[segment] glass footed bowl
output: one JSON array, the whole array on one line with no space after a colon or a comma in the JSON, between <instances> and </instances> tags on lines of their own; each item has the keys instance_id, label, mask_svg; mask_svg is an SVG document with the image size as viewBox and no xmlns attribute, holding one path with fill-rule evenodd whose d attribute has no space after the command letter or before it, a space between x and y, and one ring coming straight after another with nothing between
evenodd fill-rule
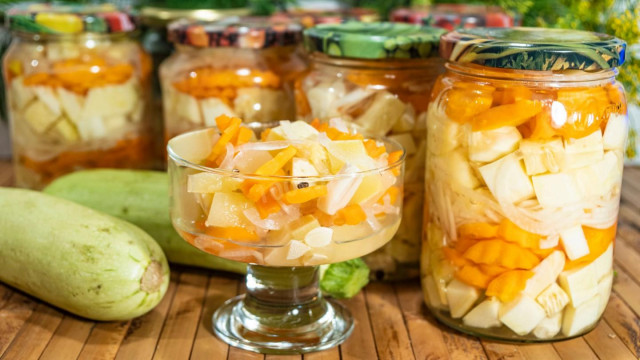
<instances>
[{"instance_id":1,"label":"glass footed bowl","mask_svg":"<svg viewBox=\"0 0 640 360\"><path fill-rule=\"evenodd\" d=\"M400 224L403 193L404 151L401 145L389 139L374 139L384 145L388 153L401 150L402 154L397 162L364 171L345 164L340 172L334 175L297 177L289 176L258 176L250 173L289 145L296 147L298 156L314 156L322 146L316 141L281 141L249 143L235 147L233 163L226 162L225 169L200 165L209 154L219 134L216 127L182 134L170 140L168 146L171 207L171 216L174 227L185 240L197 248L214 255L248 264L246 281L247 293L229 300L215 312L213 319L214 333L231 345L260 353L296 354L326 349L342 343L353 330L353 319L348 310L338 303L323 298L318 287L318 266L361 257L385 245L395 234ZM326 195L308 201L291 197L291 190L326 185ZM352 216L340 210L354 203L360 204L361 216ZM249 124L256 136L273 125ZM261 214L269 214L265 219Z\"/></svg>"}]
</instances>

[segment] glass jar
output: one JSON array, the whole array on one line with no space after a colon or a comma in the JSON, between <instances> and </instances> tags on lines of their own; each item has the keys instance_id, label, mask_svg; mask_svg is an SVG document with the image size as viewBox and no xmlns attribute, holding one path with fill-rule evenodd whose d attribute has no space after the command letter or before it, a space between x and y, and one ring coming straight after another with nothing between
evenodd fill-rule
<instances>
[{"instance_id":1,"label":"glass jar","mask_svg":"<svg viewBox=\"0 0 640 360\"><path fill-rule=\"evenodd\" d=\"M426 173L428 222L422 250L421 273L425 302L435 316L444 323L463 332L497 339L530 342L567 339L584 334L595 327L608 302L614 274L612 265L623 165L623 151L628 125L625 96L622 86L615 81L616 68L624 62L625 42L607 35L571 30L526 28L505 29L477 28L456 31L441 37L440 52L447 59L446 72L435 84L427 119L428 137Z\"/></svg>"},{"instance_id":2,"label":"glass jar","mask_svg":"<svg viewBox=\"0 0 640 360\"><path fill-rule=\"evenodd\" d=\"M403 221L394 239L383 248L365 257L373 278L386 280L417 277L419 273L419 262L424 192L424 160L426 145L426 117L429 95L434 81L443 71L443 62L436 54L438 40L443 30L406 24L378 23L321 24L305 31L305 43L310 52L310 72L296 84L297 117L309 120L333 121L339 119L349 122L374 137L388 136L402 144L407 152L403 213ZM379 184L371 184L372 193Z\"/></svg>"},{"instance_id":3,"label":"glass jar","mask_svg":"<svg viewBox=\"0 0 640 360\"><path fill-rule=\"evenodd\" d=\"M256 20L231 25L180 20L169 25L169 36L176 46L176 52L161 64L160 71L163 98L166 140L190 130L215 126L215 118L222 114L239 117L248 122L269 122L295 118L295 108L293 88L294 81L307 68L299 46L302 35L302 27L296 24L272 24Z\"/></svg>"},{"instance_id":4,"label":"glass jar","mask_svg":"<svg viewBox=\"0 0 640 360\"><path fill-rule=\"evenodd\" d=\"M62 6L37 4L13 8L7 13L14 39L4 59L4 64L16 181L17 186L39 189L57 177L79 169L102 167L119 168L149 168L153 159L147 112L149 93L150 59L131 35L135 28L128 15L117 11L113 6Z\"/></svg>"}]
</instances>

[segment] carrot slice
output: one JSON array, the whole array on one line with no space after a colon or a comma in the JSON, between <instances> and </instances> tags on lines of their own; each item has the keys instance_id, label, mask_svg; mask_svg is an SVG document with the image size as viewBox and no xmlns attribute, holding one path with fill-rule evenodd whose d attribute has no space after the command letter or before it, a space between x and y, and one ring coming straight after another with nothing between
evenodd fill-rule
<instances>
[{"instance_id":1,"label":"carrot slice","mask_svg":"<svg viewBox=\"0 0 640 360\"><path fill-rule=\"evenodd\" d=\"M236 146L244 144L249 142L250 141L253 134L252 130L246 127L241 127L238 132L237 137L235 140L235 144Z\"/></svg>"},{"instance_id":2,"label":"carrot slice","mask_svg":"<svg viewBox=\"0 0 640 360\"><path fill-rule=\"evenodd\" d=\"M266 141L267 138L271 131L271 128L266 128L260 135L260 140L262 141Z\"/></svg>"},{"instance_id":3,"label":"carrot slice","mask_svg":"<svg viewBox=\"0 0 640 360\"><path fill-rule=\"evenodd\" d=\"M503 105L497 106L482 112L474 116L472 120L472 127L474 131L483 130L490 130L506 126L517 126L524 123L542 111L542 105L539 101L523 100L519 100L512 104Z\"/></svg>"},{"instance_id":4,"label":"carrot slice","mask_svg":"<svg viewBox=\"0 0 640 360\"><path fill-rule=\"evenodd\" d=\"M486 239L495 238L498 233L498 226L493 224L485 223L467 223L459 226L457 230L460 237L466 237L474 239Z\"/></svg>"},{"instance_id":5,"label":"carrot slice","mask_svg":"<svg viewBox=\"0 0 640 360\"><path fill-rule=\"evenodd\" d=\"M238 118L232 118L231 123L227 126L218 140L214 146L208 158L209 161L215 161L218 156L222 153L226 146L238 132L241 125L242 120Z\"/></svg>"},{"instance_id":6,"label":"carrot slice","mask_svg":"<svg viewBox=\"0 0 640 360\"><path fill-rule=\"evenodd\" d=\"M327 185L316 185L308 187L296 189L289 191L284 194L284 200L289 204L298 204L306 202L327 195Z\"/></svg>"},{"instance_id":7,"label":"carrot slice","mask_svg":"<svg viewBox=\"0 0 640 360\"><path fill-rule=\"evenodd\" d=\"M616 230L617 225L616 224L606 229L599 229L583 226L583 231L589 247L589 254L575 260L566 262L565 265L564 270L569 270L592 262L605 252L610 244L615 240Z\"/></svg>"},{"instance_id":8,"label":"carrot slice","mask_svg":"<svg viewBox=\"0 0 640 360\"><path fill-rule=\"evenodd\" d=\"M268 182L260 182L251 184L249 188L245 193L245 196L250 200L254 202L258 202L270 189L276 182L266 181ZM242 188L245 189L246 187Z\"/></svg>"},{"instance_id":9,"label":"carrot slice","mask_svg":"<svg viewBox=\"0 0 640 360\"><path fill-rule=\"evenodd\" d=\"M391 186L380 198L377 202L381 204L385 204L384 203L385 198L388 194L389 198L389 203L391 204L395 204L395 203L398 198L398 197L400 190L397 186Z\"/></svg>"},{"instance_id":10,"label":"carrot slice","mask_svg":"<svg viewBox=\"0 0 640 360\"><path fill-rule=\"evenodd\" d=\"M222 132L231 124L232 118L224 114L222 114L215 119L216 125L221 132Z\"/></svg>"},{"instance_id":11,"label":"carrot slice","mask_svg":"<svg viewBox=\"0 0 640 360\"><path fill-rule=\"evenodd\" d=\"M225 239L244 242L255 242L259 240L259 237L255 233L240 227L208 227L206 231L207 235L221 239Z\"/></svg>"},{"instance_id":12,"label":"carrot slice","mask_svg":"<svg viewBox=\"0 0 640 360\"><path fill-rule=\"evenodd\" d=\"M344 224L351 225L356 225L361 223L367 219L367 217L361 206L357 204L353 204L346 207L338 211L336 219L334 219L334 224L339 226Z\"/></svg>"},{"instance_id":13,"label":"carrot slice","mask_svg":"<svg viewBox=\"0 0 640 360\"><path fill-rule=\"evenodd\" d=\"M486 296L496 296L503 302L508 302L514 299L525 287L528 279L533 276L533 272L525 270L511 270L513 271L508 271L498 276L489 283L485 293Z\"/></svg>"},{"instance_id":14,"label":"carrot slice","mask_svg":"<svg viewBox=\"0 0 640 360\"><path fill-rule=\"evenodd\" d=\"M551 116L549 111L545 110L536 115L534 119L530 123L531 133L529 137L533 140L542 140L549 139L557 135L556 131L551 125Z\"/></svg>"},{"instance_id":15,"label":"carrot slice","mask_svg":"<svg viewBox=\"0 0 640 360\"><path fill-rule=\"evenodd\" d=\"M486 240L480 241L472 246L464 252L463 257L478 264L482 264L497 265L511 269L530 269L537 265L540 261L538 257L532 252L517 245L500 240L496 239L492 240Z\"/></svg>"},{"instance_id":16,"label":"carrot slice","mask_svg":"<svg viewBox=\"0 0 640 360\"><path fill-rule=\"evenodd\" d=\"M541 236L527 231L520 228L515 224L506 218L501 221L498 227L497 231L500 238L509 242L517 244L522 247L530 249L538 249Z\"/></svg>"},{"instance_id":17,"label":"carrot slice","mask_svg":"<svg viewBox=\"0 0 640 360\"><path fill-rule=\"evenodd\" d=\"M363 142L368 155L375 159L376 158L377 158L386 152L386 149L384 145L380 146L377 145L376 141L371 139L368 139Z\"/></svg>"},{"instance_id":18,"label":"carrot slice","mask_svg":"<svg viewBox=\"0 0 640 360\"><path fill-rule=\"evenodd\" d=\"M470 247L475 244L476 244L478 240L470 237L460 237L455 244L455 248L458 252L463 253Z\"/></svg>"},{"instance_id":19,"label":"carrot slice","mask_svg":"<svg viewBox=\"0 0 640 360\"><path fill-rule=\"evenodd\" d=\"M400 150L389 153L388 158L388 164L390 165L394 164L399 161L402 155L402 151L401 152ZM400 173L400 167L396 167L392 169L392 173L397 177Z\"/></svg>"},{"instance_id":20,"label":"carrot slice","mask_svg":"<svg viewBox=\"0 0 640 360\"><path fill-rule=\"evenodd\" d=\"M503 273L507 271L509 271L509 269L497 265L479 264L478 266L481 271L492 278L494 278Z\"/></svg>"},{"instance_id":21,"label":"carrot slice","mask_svg":"<svg viewBox=\"0 0 640 360\"><path fill-rule=\"evenodd\" d=\"M486 289L491 279L488 275L484 274L479 268L473 265L464 265L463 267L455 272L454 275L457 279L469 285L482 289Z\"/></svg>"},{"instance_id":22,"label":"carrot slice","mask_svg":"<svg viewBox=\"0 0 640 360\"><path fill-rule=\"evenodd\" d=\"M290 144L288 147L281 151L273 158L268 161L259 167L256 171L256 175L265 176L270 176L276 174L277 171L282 169L286 163L290 161L295 155L298 150Z\"/></svg>"}]
</instances>

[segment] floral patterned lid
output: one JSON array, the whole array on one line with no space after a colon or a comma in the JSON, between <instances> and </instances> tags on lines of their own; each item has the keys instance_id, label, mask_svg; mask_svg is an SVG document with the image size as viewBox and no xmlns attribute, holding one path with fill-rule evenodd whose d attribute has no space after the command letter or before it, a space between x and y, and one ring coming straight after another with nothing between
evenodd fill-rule
<instances>
[{"instance_id":1,"label":"floral patterned lid","mask_svg":"<svg viewBox=\"0 0 640 360\"><path fill-rule=\"evenodd\" d=\"M445 31L441 29L410 24L383 22L364 23L360 22L349 22L341 24L321 24L306 30L304 34L305 45L309 51L321 52L334 57L343 57L365 59L406 58L428 58L436 55L439 38Z\"/></svg>"},{"instance_id":2,"label":"floral patterned lid","mask_svg":"<svg viewBox=\"0 0 640 360\"><path fill-rule=\"evenodd\" d=\"M111 4L82 5L76 4L69 4L30 3L16 5L7 11L7 18L11 31L42 34L64 34L93 33L117 33L134 31L136 27L130 15Z\"/></svg>"},{"instance_id":3,"label":"floral patterned lid","mask_svg":"<svg viewBox=\"0 0 640 360\"><path fill-rule=\"evenodd\" d=\"M216 22L198 21L183 19L168 24L168 39L175 43L188 45L196 47L233 47L240 48L261 49L276 46L286 46L299 44L302 40L302 26L292 22L275 22L262 18L247 18L232 22Z\"/></svg>"},{"instance_id":4,"label":"floral patterned lid","mask_svg":"<svg viewBox=\"0 0 640 360\"><path fill-rule=\"evenodd\" d=\"M395 22L422 24L446 29L450 31L459 28L486 27L513 27L516 23L516 19L508 14L500 7L493 6L462 4L438 4L427 6L419 6L408 8L399 8L393 11L390 16L391 20Z\"/></svg>"},{"instance_id":5,"label":"floral patterned lid","mask_svg":"<svg viewBox=\"0 0 640 360\"><path fill-rule=\"evenodd\" d=\"M618 38L604 34L574 30L517 27L515 28L480 28L460 29L442 36L440 43L440 55L450 61L460 63L469 63L498 68L541 71L574 70L594 71L618 67L624 63L626 43Z\"/></svg>"}]
</instances>

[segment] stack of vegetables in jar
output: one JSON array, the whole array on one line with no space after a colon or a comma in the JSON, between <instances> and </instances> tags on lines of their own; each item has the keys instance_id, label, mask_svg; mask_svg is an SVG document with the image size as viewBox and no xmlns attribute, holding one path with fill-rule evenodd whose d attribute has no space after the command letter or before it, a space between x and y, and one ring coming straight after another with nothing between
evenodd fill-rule
<instances>
[{"instance_id":1,"label":"stack of vegetables in jar","mask_svg":"<svg viewBox=\"0 0 640 360\"><path fill-rule=\"evenodd\" d=\"M232 24L179 20L168 26L169 39L174 42L177 51L162 64L160 70L164 110L166 140L190 130L214 126L216 117L220 115L238 116L247 122L269 122L286 119L293 119L295 115L295 104L293 94L293 82L306 68L299 46L302 34L301 26L290 23L272 23L255 20Z\"/></svg>"},{"instance_id":2,"label":"stack of vegetables in jar","mask_svg":"<svg viewBox=\"0 0 640 360\"><path fill-rule=\"evenodd\" d=\"M615 68L624 62L624 42L608 35L566 30L477 28L461 30L447 34L441 40L441 52L448 60L447 71L435 85L427 122L428 132L427 168L428 228L422 252L422 283L427 305L440 320L465 332L504 339L530 341L567 338L583 334L595 326L607 304L613 280L612 260L623 165L623 150L627 133L626 103L622 86L614 81Z\"/></svg>"},{"instance_id":3,"label":"stack of vegetables in jar","mask_svg":"<svg viewBox=\"0 0 640 360\"><path fill-rule=\"evenodd\" d=\"M151 166L152 156L148 122L145 115L149 92L148 78L150 70L149 57L130 36L135 27L128 15L118 11L112 6L68 6L31 5L14 7L7 14L15 39L4 59L4 66L16 170L16 183L20 186L40 188L59 176L81 168L112 167L145 168Z\"/></svg>"},{"instance_id":4,"label":"stack of vegetables in jar","mask_svg":"<svg viewBox=\"0 0 640 360\"><path fill-rule=\"evenodd\" d=\"M310 52L311 68L308 74L296 84L296 108L298 117L308 120L317 119L328 121L338 119L348 122L364 133L375 137L386 136L402 144L407 154L403 221L394 239L382 249L366 257L365 260L372 270L372 275L379 279L408 278L418 276L418 266L424 192L424 170L426 142L426 119L429 92L434 81L443 70L442 61L436 54L438 39L445 30L406 24L382 23L357 23L319 25L305 31L305 44Z\"/></svg>"}]
</instances>

